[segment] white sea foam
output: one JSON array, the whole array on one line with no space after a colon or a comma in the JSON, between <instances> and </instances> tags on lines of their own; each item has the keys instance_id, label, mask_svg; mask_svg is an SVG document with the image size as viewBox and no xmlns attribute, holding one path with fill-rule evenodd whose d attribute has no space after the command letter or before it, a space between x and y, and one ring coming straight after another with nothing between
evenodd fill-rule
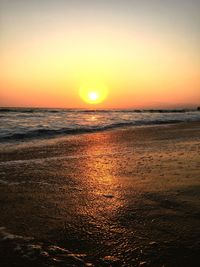
<instances>
[{"instance_id":1,"label":"white sea foam","mask_svg":"<svg viewBox=\"0 0 200 267\"><path fill-rule=\"evenodd\" d=\"M52 161L64 159L70 159L85 158L89 158L92 156L85 154L77 154L75 155L55 156L53 156L45 158L27 159L19 160L14 160L4 161L0 162L0 166L11 166L28 164L32 163L33 164L43 164L48 163ZM98 152L93 154L92 157L107 156L111 156L121 154L122 152L118 151L120 152L104 153L98 153ZM1 173L4 174L6 173Z\"/></svg>"},{"instance_id":2,"label":"white sea foam","mask_svg":"<svg viewBox=\"0 0 200 267\"><path fill-rule=\"evenodd\" d=\"M0 179L0 185L12 186L16 186L26 184L36 184L44 186L43 185L51 186L51 184L46 182L38 181L28 181L12 182Z\"/></svg>"},{"instance_id":3,"label":"white sea foam","mask_svg":"<svg viewBox=\"0 0 200 267\"><path fill-rule=\"evenodd\" d=\"M12 186L13 184L13 186L21 184L18 182L11 182L0 179L0 185L7 185Z\"/></svg>"},{"instance_id":4,"label":"white sea foam","mask_svg":"<svg viewBox=\"0 0 200 267\"><path fill-rule=\"evenodd\" d=\"M27 240L32 240L33 238L28 237L24 237L20 235L15 235L8 232L5 227L0 227L0 240L5 240L3 241L8 240L8 241L11 240L9 241L16 240L24 240L29 241Z\"/></svg>"},{"instance_id":5,"label":"white sea foam","mask_svg":"<svg viewBox=\"0 0 200 267\"><path fill-rule=\"evenodd\" d=\"M70 263L73 266L93 266L93 265L85 261L86 254L75 254L68 250L64 248L58 246L46 244L42 242L38 242L38 241L31 237L27 237L10 233L5 227L0 227L0 244L3 249L4 247L4 242L6 242L5 250L7 247L9 250L9 254L14 256L21 257L22 259L26 258L26 259L31 261L35 260L37 262L41 262L45 261L45 263L50 265L54 262L53 266L63 266L64 263L68 267Z\"/></svg>"}]
</instances>

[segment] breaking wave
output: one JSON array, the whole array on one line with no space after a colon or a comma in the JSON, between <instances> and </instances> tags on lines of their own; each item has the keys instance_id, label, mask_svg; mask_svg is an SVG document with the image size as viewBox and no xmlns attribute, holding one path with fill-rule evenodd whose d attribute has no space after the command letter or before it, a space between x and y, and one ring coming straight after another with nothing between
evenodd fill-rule
<instances>
[{"instance_id":1,"label":"breaking wave","mask_svg":"<svg viewBox=\"0 0 200 267\"><path fill-rule=\"evenodd\" d=\"M163 124L175 123L193 121L200 121L200 112L192 110L187 110L183 109L179 110L95 110L61 109L50 109L38 108L34 109L28 108L0 108L0 142L21 141L34 138L44 138L68 135L69 134L76 134L89 133L123 127L134 126L156 125Z\"/></svg>"}]
</instances>

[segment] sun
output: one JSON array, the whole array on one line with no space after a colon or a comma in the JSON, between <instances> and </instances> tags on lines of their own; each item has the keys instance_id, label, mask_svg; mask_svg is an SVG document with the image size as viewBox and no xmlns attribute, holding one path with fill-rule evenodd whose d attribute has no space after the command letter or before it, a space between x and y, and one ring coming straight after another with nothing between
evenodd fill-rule
<instances>
[{"instance_id":1,"label":"sun","mask_svg":"<svg viewBox=\"0 0 200 267\"><path fill-rule=\"evenodd\" d=\"M99 104L103 102L106 98L108 93L107 87L103 84L97 84L93 85L87 84L85 84L81 86L79 90L79 94L83 101L90 104Z\"/></svg>"},{"instance_id":2,"label":"sun","mask_svg":"<svg viewBox=\"0 0 200 267\"><path fill-rule=\"evenodd\" d=\"M99 95L96 91L92 91L88 93L88 99L91 101L97 101L99 97Z\"/></svg>"}]
</instances>

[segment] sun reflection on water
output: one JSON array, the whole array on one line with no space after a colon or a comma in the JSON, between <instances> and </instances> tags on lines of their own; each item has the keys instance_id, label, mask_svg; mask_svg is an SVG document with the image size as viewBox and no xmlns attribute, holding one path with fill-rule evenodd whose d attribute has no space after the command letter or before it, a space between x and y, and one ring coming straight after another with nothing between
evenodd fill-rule
<instances>
[{"instance_id":1,"label":"sun reflection on water","mask_svg":"<svg viewBox=\"0 0 200 267\"><path fill-rule=\"evenodd\" d=\"M123 204L119 188L120 188L119 178L117 176L117 164L114 147L110 146L110 140L109 135L103 136L103 140L98 139L98 135L91 135L89 140L82 153L86 156L79 161L79 166L77 166L80 172L79 174L81 185L84 188L83 193L83 198L87 198L87 208L80 211L81 213L85 212L89 213L98 220L102 220L100 218L106 214L108 221L110 217L112 217ZM110 157L107 156L109 153Z\"/></svg>"}]
</instances>

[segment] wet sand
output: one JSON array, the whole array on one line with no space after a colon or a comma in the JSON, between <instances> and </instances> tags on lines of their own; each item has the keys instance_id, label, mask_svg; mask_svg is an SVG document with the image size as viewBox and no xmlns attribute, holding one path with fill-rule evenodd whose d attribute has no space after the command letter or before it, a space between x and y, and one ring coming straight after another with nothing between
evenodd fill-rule
<instances>
[{"instance_id":1,"label":"wet sand","mask_svg":"<svg viewBox=\"0 0 200 267\"><path fill-rule=\"evenodd\" d=\"M1 266L122 266L187 267L200 266L200 123L187 123L183 124L122 129L90 134L85 134L41 142L37 141L20 145L0 146L0 205L1 209L0 224L0 258Z\"/></svg>"}]
</instances>

